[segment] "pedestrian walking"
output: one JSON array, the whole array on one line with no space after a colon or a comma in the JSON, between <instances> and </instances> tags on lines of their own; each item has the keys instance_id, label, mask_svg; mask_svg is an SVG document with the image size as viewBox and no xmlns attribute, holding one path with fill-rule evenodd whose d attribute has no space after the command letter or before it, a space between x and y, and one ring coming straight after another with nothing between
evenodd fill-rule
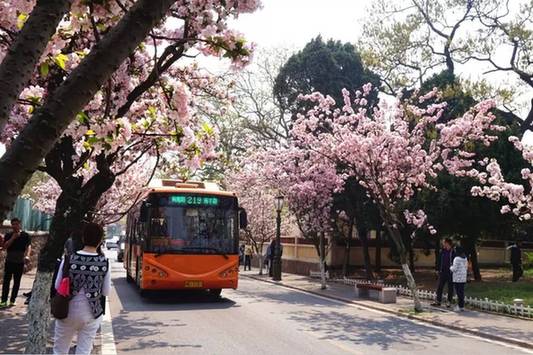
<instances>
[{"instance_id":1,"label":"pedestrian walking","mask_svg":"<svg viewBox=\"0 0 533 355\"><path fill-rule=\"evenodd\" d=\"M54 354L67 354L74 335L77 335L76 354L90 354L92 349L95 336L103 317L104 309L101 301L103 296L108 296L111 285L110 272L108 259L98 251L98 247L102 243L104 232L102 227L95 223L88 223L85 227L82 235L83 249L63 258L55 282L56 289L58 289L63 278L64 259L68 258L69 266L70 292L71 296L67 318L55 321Z\"/></svg>"},{"instance_id":2,"label":"pedestrian walking","mask_svg":"<svg viewBox=\"0 0 533 355\"><path fill-rule=\"evenodd\" d=\"M460 245L455 248L455 256L453 260L453 263L450 267L450 271L452 272L453 284L457 295L458 303L455 309L457 311L464 311L465 290L465 286L467 281L468 263L466 255L464 250Z\"/></svg>"},{"instance_id":3,"label":"pedestrian walking","mask_svg":"<svg viewBox=\"0 0 533 355\"><path fill-rule=\"evenodd\" d=\"M245 247L244 254L244 271L246 271L246 268L251 271L251 263L253 254L253 250L251 245L248 242Z\"/></svg>"},{"instance_id":4,"label":"pedestrian walking","mask_svg":"<svg viewBox=\"0 0 533 355\"><path fill-rule=\"evenodd\" d=\"M21 230L21 221L17 218L12 218L11 223L12 231L5 235L3 249L7 251L5 262L1 301L0 304L0 308L3 308L16 305L16 300L25 266L30 261L31 245L31 240L29 234ZM9 303L7 303L12 279L13 279L13 286Z\"/></svg>"},{"instance_id":5,"label":"pedestrian walking","mask_svg":"<svg viewBox=\"0 0 533 355\"><path fill-rule=\"evenodd\" d=\"M439 258L437 259L438 285L436 293L437 293L435 302L430 305L435 306L440 306L442 301L442 296L443 290L445 285L447 285L448 292L447 297L447 308L451 307L451 305L453 298L453 287L452 273L450 269L455 256L453 249L453 241L449 238L445 238L443 242L443 246L440 252Z\"/></svg>"},{"instance_id":6,"label":"pedestrian walking","mask_svg":"<svg viewBox=\"0 0 533 355\"><path fill-rule=\"evenodd\" d=\"M513 272L512 279L513 282L517 282L523 274L522 262L521 251L521 244L520 242L516 242L511 245L507 248L511 250L510 260Z\"/></svg>"},{"instance_id":7,"label":"pedestrian walking","mask_svg":"<svg viewBox=\"0 0 533 355\"><path fill-rule=\"evenodd\" d=\"M273 266L273 261L275 246L275 240L273 239L267 248L267 253L269 276L272 277L273 275L273 271L272 264Z\"/></svg>"},{"instance_id":8,"label":"pedestrian walking","mask_svg":"<svg viewBox=\"0 0 533 355\"><path fill-rule=\"evenodd\" d=\"M241 244L239 247L239 266L243 264L244 260L244 252L245 248L244 244Z\"/></svg>"}]
</instances>

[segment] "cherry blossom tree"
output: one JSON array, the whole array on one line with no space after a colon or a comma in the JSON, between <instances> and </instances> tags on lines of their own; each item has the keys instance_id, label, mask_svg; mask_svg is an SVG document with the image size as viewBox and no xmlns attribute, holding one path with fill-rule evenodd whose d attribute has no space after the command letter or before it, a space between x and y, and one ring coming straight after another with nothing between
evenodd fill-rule
<instances>
[{"instance_id":1,"label":"cherry blossom tree","mask_svg":"<svg viewBox=\"0 0 533 355\"><path fill-rule=\"evenodd\" d=\"M0 139L8 148L0 163L0 188L5 194L0 210L0 214L10 207L11 201L35 169L47 172L61 188L56 204L50 239L41 253L34 291L38 301L30 305L30 335L27 351L33 353L40 352L45 347L48 292L55 260L61 253L63 244L73 229L79 229L84 218L96 218L101 197L132 168L151 155L157 164L162 157L172 156L187 167L194 168L211 158L216 141L216 132L203 122L201 112L217 109L201 102L202 97L209 95L223 100L225 96L207 75L193 65L177 65L180 59L199 55L229 58L236 69L250 62L253 47L245 41L242 35L228 28L228 20L242 13L254 11L259 5L258 0L234 1L167 0L127 2L72 1L69 13L62 19L39 59L27 86L21 92L0 135ZM5 1L1 10L9 16L2 16L0 58L13 49L13 42L35 2Z\"/></svg>"},{"instance_id":2,"label":"cherry blossom tree","mask_svg":"<svg viewBox=\"0 0 533 355\"><path fill-rule=\"evenodd\" d=\"M468 171L469 176L477 178L481 186L476 186L472 187L471 192L473 196L485 197L495 201L507 201L502 206L500 211L502 214L511 213L515 215L519 220L526 221L531 220L533 213L533 175L531 167L533 163L533 146L523 143L518 137L512 136L508 139L518 151L520 151L524 160L530 167L522 168L521 173L522 183L509 181L505 176L505 173L496 159L492 158L488 158L478 161L479 168Z\"/></svg>"},{"instance_id":3,"label":"cherry blossom tree","mask_svg":"<svg viewBox=\"0 0 533 355\"><path fill-rule=\"evenodd\" d=\"M104 225L114 223L124 217L133 205L137 202L149 183L157 166L153 161L147 160L138 162L123 174L116 178L111 188L104 193L98 201L94 211L89 211L88 219ZM63 190L54 179L50 178L49 179L37 182L33 187L33 194L35 199L34 208L50 215L54 215L57 202ZM88 170L84 170L80 173L88 176L91 172Z\"/></svg>"},{"instance_id":4,"label":"cherry blossom tree","mask_svg":"<svg viewBox=\"0 0 533 355\"><path fill-rule=\"evenodd\" d=\"M473 144L478 143L488 145L497 138L493 133L505 129L492 123L495 117L490 111L494 106L494 101L485 101L472 108L463 116L443 123L439 122L446 104L438 101L421 108L423 102L438 95L435 90L426 95L405 100L398 99L392 104L382 101L377 108L370 111L366 108L366 97L373 90L369 83L352 97L348 90L343 91L344 104L339 108L332 98L316 93L301 97L315 104L309 112L300 115L292 131L296 144L343 167L344 177L354 177L366 191L378 208L382 219L399 253L403 271L413 295L415 310L422 311L416 290L416 284L408 265L408 253L401 236L403 226L410 225L416 228L427 228L432 234L437 232L428 222L423 210L409 211L406 207L418 189L436 189L432 182L439 172L445 171L458 176L465 176L475 162L475 154L471 152Z\"/></svg>"},{"instance_id":5,"label":"cherry blossom tree","mask_svg":"<svg viewBox=\"0 0 533 355\"><path fill-rule=\"evenodd\" d=\"M25 125L0 161L0 188L5 197L0 206L0 213L7 211L23 186L64 131L98 92L105 102L119 106L114 113L111 105L107 105L107 115L103 118L123 117L135 101L159 80L160 76L180 58L202 54L229 58L237 67L249 62L251 48L240 34L227 28L227 20L241 13L254 11L259 5L258 0L238 1L216 1L212 2L196 1L159 0L155 1L140 0L134 3L74 1L68 15L64 17L39 61L29 85L42 88L45 92L44 101L32 114L31 124ZM35 2L5 1L7 17L3 17L2 42L0 46L1 58L11 49L19 28L24 28L24 20ZM124 81L129 85L120 90L110 85L110 77L126 58L139 64L137 81ZM9 135L9 124L21 119L11 116L3 133ZM147 48L159 47L152 53Z\"/></svg>"},{"instance_id":6,"label":"cherry blossom tree","mask_svg":"<svg viewBox=\"0 0 533 355\"><path fill-rule=\"evenodd\" d=\"M287 203L289 210L303 237L312 241L316 248L320 260L319 265L321 274L322 288L326 288L325 269L325 260L329 247L329 243L332 231L331 209L333 201L333 193L342 189L343 179L337 173L334 163L316 152L295 146L286 148L272 149L254 155L250 162L259 176L263 185L283 195Z\"/></svg>"},{"instance_id":7,"label":"cherry blossom tree","mask_svg":"<svg viewBox=\"0 0 533 355\"><path fill-rule=\"evenodd\" d=\"M246 210L248 218L248 226L244 231L245 238L250 241L259 259L259 274L263 274L264 263L263 252L265 243L268 243L276 237L276 215L274 207L275 193L263 181L255 164L246 164L239 169L227 175L225 181L229 189L237 193L239 200L239 205ZM286 232L288 225L287 220L285 217L282 221L282 235Z\"/></svg>"}]
</instances>

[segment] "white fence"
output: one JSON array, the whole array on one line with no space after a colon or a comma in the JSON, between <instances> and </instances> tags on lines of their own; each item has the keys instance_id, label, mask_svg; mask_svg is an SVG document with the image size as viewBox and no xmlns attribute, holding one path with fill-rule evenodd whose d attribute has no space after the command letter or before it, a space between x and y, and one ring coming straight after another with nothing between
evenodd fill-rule
<instances>
[{"instance_id":1,"label":"white fence","mask_svg":"<svg viewBox=\"0 0 533 355\"><path fill-rule=\"evenodd\" d=\"M505 313L529 318L533 318L533 308L530 306L525 306L522 304L508 304L501 302L490 300L487 298L482 299L470 297L465 297L465 304L470 307L479 309L483 311L487 311L499 313ZM359 283L370 284L374 284L386 287L393 287L397 289L397 294L403 296L411 297L412 293L409 288L399 285L372 282L367 280L339 278L329 280L332 282L339 282L348 285L354 286ZM419 298L427 300L436 300L436 292L425 290L418 290L418 294ZM443 299L446 299L447 294L443 294Z\"/></svg>"}]
</instances>

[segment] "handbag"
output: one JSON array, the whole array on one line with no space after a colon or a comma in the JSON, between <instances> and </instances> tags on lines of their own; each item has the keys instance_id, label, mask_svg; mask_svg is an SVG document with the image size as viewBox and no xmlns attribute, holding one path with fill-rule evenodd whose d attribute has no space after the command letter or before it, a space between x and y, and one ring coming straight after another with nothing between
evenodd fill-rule
<instances>
[{"instance_id":1,"label":"handbag","mask_svg":"<svg viewBox=\"0 0 533 355\"><path fill-rule=\"evenodd\" d=\"M63 277L61 281L60 286L51 301L51 312L53 316L57 319L63 319L67 318L69 309L69 302L71 298L70 293L70 281L69 277L70 261L70 257L66 256L62 272Z\"/></svg>"}]
</instances>

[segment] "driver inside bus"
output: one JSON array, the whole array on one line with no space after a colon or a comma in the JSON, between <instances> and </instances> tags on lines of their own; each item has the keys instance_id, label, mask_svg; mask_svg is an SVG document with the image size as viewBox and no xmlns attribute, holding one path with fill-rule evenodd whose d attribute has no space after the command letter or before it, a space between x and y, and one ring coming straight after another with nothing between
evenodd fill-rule
<instances>
[{"instance_id":1,"label":"driver inside bus","mask_svg":"<svg viewBox=\"0 0 533 355\"><path fill-rule=\"evenodd\" d=\"M165 218L152 218L151 221L151 232L152 236L162 236L167 237L168 235L167 225L166 220Z\"/></svg>"}]
</instances>

